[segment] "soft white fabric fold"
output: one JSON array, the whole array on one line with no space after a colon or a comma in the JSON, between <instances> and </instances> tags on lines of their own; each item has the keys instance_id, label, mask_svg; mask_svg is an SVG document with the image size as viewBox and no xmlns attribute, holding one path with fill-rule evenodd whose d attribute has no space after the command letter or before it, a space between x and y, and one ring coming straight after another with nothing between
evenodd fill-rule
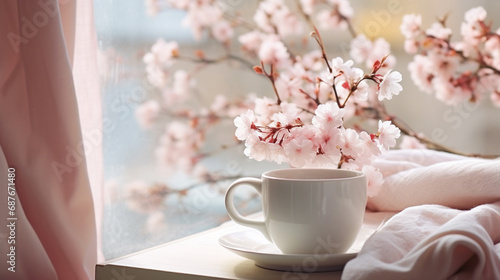
<instances>
[{"instance_id":1,"label":"soft white fabric fold","mask_svg":"<svg viewBox=\"0 0 500 280\"><path fill-rule=\"evenodd\" d=\"M387 153L374 163L374 166L380 169L384 176L385 182L379 193L375 196L369 199L368 208L375 211L400 211L408 207L425 204L437 204L459 209L469 209L481 204L500 201L500 160L490 160L464 157L430 150L395 150Z\"/></svg>"},{"instance_id":2,"label":"soft white fabric fold","mask_svg":"<svg viewBox=\"0 0 500 280\"><path fill-rule=\"evenodd\" d=\"M383 228L372 236L365 244L358 257L348 263L343 272L342 279L482 279L500 279L500 161L469 158L428 150L402 150L387 153L375 164L387 176L383 189L369 201L369 208L378 211L402 211L390 219Z\"/></svg>"}]
</instances>

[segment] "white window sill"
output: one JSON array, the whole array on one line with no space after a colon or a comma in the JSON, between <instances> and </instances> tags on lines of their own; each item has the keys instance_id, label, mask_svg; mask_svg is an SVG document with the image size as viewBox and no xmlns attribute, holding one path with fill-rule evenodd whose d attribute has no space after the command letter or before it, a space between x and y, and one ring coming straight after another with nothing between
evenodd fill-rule
<instances>
[{"instance_id":1,"label":"white window sill","mask_svg":"<svg viewBox=\"0 0 500 280\"><path fill-rule=\"evenodd\" d=\"M218 239L225 234L246 229L232 222L227 222L219 227L139 252L101 264L96 265L96 280L109 280L113 279L120 280L139 279L143 280L170 279L182 280L221 279L282 279L284 272L265 269L255 266L252 261L239 256L218 245ZM366 234L364 238L358 238L353 246L361 247L368 236L375 231L383 220L391 217L394 213L367 213L362 231ZM321 272L308 274L308 280L335 279L340 279L342 271ZM302 274L291 278L298 279L303 279L298 277Z\"/></svg>"}]
</instances>

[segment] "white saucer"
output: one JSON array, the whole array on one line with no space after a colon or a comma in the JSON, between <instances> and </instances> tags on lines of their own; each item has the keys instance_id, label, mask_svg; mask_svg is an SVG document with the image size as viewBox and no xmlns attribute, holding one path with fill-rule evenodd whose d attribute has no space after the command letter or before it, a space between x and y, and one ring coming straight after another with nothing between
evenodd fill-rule
<instances>
[{"instance_id":1,"label":"white saucer","mask_svg":"<svg viewBox=\"0 0 500 280\"><path fill-rule=\"evenodd\" d=\"M219 240L219 244L234 253L246 258L254 261L257 266L269 269L284 271L301 272L313 272L341 270L347 262L357 256L360 246L352 246L346 253L340 254L309 255L307 254L284 254L279 251L275 245L267 240L263 235L256 231L252 230L231 233L223 236Z\"/></svg>"}]
</instances>

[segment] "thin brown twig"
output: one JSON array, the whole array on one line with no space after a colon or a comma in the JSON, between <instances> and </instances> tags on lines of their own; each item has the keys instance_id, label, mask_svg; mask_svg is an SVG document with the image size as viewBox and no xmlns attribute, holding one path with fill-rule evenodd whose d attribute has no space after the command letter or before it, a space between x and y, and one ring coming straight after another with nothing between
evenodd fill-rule
<instances>
[{"instance_id":1,"label":"thin brown twig","mask_svg":"<svg viewBox=\"0 0 500 280\"><path fill-rule=\"evenodd\" d=\"M379 119L387 119L391 120L392 124L399 128L402 133L415 138L422 143L426 145L427 148L435 150L454 154L469 157L474 157L488 159L492 159L500 157L499 155L487 155L472 153L464 153L438 143L433 141L430 139L417 133L406 124L402 120L395 116L389 115L386 111L382 104L379 108L382 108L383 114L379 115Z\"/></svg>"},{"instance_id":2,"label":"thin brown twig","mask_svg":"<svg viewBox=\"0 0 500 280\"><path fill-rule=\"evenodd\" d=\"M224 56L219 58L214 59L200 58L196 58L183 56L179 56L176 58L180 60L189 61L194 63L215 64L220 63L224 61L231 60L237 61L243 65L251 69L253 68L254 64L249 61L243 58L232 54L228 54Z\"/></svg>"},{"instance_id":3,"label":"thin brown twig","mask_svg":"<svg viewBox=\"0 0 500 280\"><path fill-rule=\"evenodd\" d=\"M281 103L282 102L275 84L275 75L276 75L273 64L270 65L270 73L267 72L265 68L264 64L261 60L261 68L263 73L262 74L266 76L270 81L272 85L273 89L277 99L277 105L280 105Z\"/></svg>"}]
</instances>

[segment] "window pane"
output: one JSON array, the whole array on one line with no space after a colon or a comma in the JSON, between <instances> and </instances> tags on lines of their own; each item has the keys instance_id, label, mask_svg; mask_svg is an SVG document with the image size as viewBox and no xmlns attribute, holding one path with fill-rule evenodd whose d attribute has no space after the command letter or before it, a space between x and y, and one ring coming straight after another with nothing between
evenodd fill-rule
<instances>
[{"instance_id":1,"label":"window pane","mask_svg":"<svg viewBox=\"0 0 500 280\"><path fill-rule=\"evenodd\" d=\"M210 40L195 41L190 31L181 25L184 12L177 10L165 10L155 16L148 16L144 0L113 1L109 0L95 1L95 18L100 50L99 60L102 82L104 121L105 205L103 228L103 245L105 257L109 259L124 255L213 227L228 219L223 202L224 191L233 179L244 175L259 176L262 171L275 167L272 163L257 163L246 158L243 153L244 147L235 140L233 118L225 118L210 126L199 152L211 154L206 157L200 156L200 162L194 165L184 162L182 155L176 161L163 164L160 154L167 158L173 150L159 150L173 146L162 145L162 137L165 137L166 127L170 124L171 134L179 136L179 150L193 132L189 131L193 117L174 117L176 107L169 108L160 89L152 84L148 77L143 57L160 38L166 42L176 40L183 52L192 53L201 48L218 50ZM208 85L195 92L196 98L186 101L183 106L200 109L208 107L215 102L217 93L232 91L246 93L240 87L253 84L254 90L268 86L237 66L224 64L210 66L200 72L193 63L186 62L177 67L184 69L195 77L197 85ZM137 117L138 107L152 100L163 107L160 119L148 126ZM255 192L243 189L240 193L241 213L250 213L260 210L260 201L255 199ZM211 183L203 183L203 179L215 180ZM245 83L234 82L236 76ZM186 148L185 153L197 152ZM198 114L203 111L191 111Z\"/></svg>"}]
</instances>

